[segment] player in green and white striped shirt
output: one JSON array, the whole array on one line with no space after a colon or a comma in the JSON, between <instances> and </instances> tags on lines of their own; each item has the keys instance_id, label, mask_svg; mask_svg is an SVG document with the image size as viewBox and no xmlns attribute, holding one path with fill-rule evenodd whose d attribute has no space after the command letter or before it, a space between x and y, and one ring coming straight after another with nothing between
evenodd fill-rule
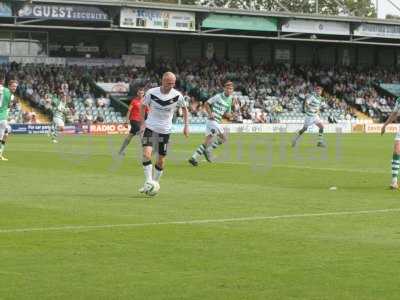
<instances>
[{"instance_id":1,"label":"player in green and white striped shirt","mask_svg":"<svg viewBox=\"0 0 400 300\"><path fill-rule=\"evenodd\" d=\"M225 131L221 125L221 121L224 115L230 118L232 102L232 97L234 89L233 83L231 81L227 81L224 86L224 92L216 95L209 99L205 104L205 108L208 114L209 118L206 124L206 137L204 143L199 146L190 158L188 162L194 166L198 166L198 157L204 154L205 157L208 162L212 162L211 152L219 146L226 142L227 138ZM215 136L218 138L213 142Z\"/></svg>"},{"instance_id":2,"label":"player in green and white striped shirt","mask_svg":"<svg viewBox=\"0 0 400 300\"><path fill-rule=\"evenodd\" d=\"M4 87L0 83L0 161L8 161L3 155L5 148L7 137L9 133L8 118L10 105L14 97L13 93L15 93L18 85L17 81L13 80L9 82L9 88Z\"/></svg>"},{"instance_id":3,"label":"player in green and white striped shirt","mask_svg":"<svg viewBox=\"0 0 400 300\"><path fill-rule=\"evenodd\" d=\"M49 133L53 143L58 143L57 136L58 138L58 132L64 130L65 122L64 123L65 118L64 116L67 110L66 103L66 96L62 95L64 96L61 96L61 100L56 96L55 95L52 99L52 108L53 120L49 130L50 130Z\"/></svg>"},{"instance_id":4,"label":"player in green and white striped shirt","mask_svg":"<svg viewBox=\"0 0 400 300\"><path fill-rule=\"evenodd\" d=\"M319 111L321 106L323 102L323 98L321 96L324 89L320 86L316 86L315 92L306 99L304 105L304 109L306 116L302 129L295 136L292 141L292 147L296 146L298 141L301 136L308 128L310 126L314 124L319 127L319 139L317 145L319 147L326 147L323 136L324 127L322 122L319 116Z\"/></svg>"},{"instance_id":5,"label":"player in green and white striped shirt","mask_svg":"<svg viewBox=\"0 0 400 300\"><path fill-rule=\"evenodd\" d=\"M400 165L400 132L397 132L395 138L393 154L391 163L392 169L392 179L391 186L390 184L391 189L397 190L399 186L398 185L398 176ZM387 125L391 123L396 120L400 111L400 95L396 100L395 106L392 113L384 124L381 130L381 134L383 135L385 133Z\"/></svg>"}]
</instances>

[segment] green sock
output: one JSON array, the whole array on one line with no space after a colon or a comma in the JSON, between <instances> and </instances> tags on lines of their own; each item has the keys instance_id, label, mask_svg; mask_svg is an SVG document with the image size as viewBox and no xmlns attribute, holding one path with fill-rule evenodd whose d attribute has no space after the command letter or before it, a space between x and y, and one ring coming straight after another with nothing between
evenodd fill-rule
<instances>
[{"instance_id":1,"label":"green sock","mask_svg":"<svg viewBox=\"0 0 400 300\"><path fill-rule=\"evenodd\" d=\"M318 137L319 136L318 140L321 144L322 143L324 142L323 133L323 129L319 129L319 133Z\"/></svg>"},{"instance_id":2,"label":"green sock","mask_svg":"<svg viewBox=\"0 0 400 300\"><path fill-rule=\"evenodd\" d=\"M392 159L392 179L396 181L397 183L398 172L399 174L400 162L400 155L394 153Z\"/></svg>"},{"instance_id":3,"label":"green sock","mask_svg":"<svg viewBox=\"0 0 400 300\"><path fill-rule=\"evenodd\" d=\"M58 130L57 126L54 125L53 127L52 134L51 134L53 139L56 139L58 136Z\"/></svg>"},{"instance_id":4,"label":"green sock","mask_svg":"<svg viewBox=\"0 0 400 300\"><path fill-rule=\"evenodd\" d=\"M218 147L223 144L220 140L216 140L218 141L214 141L208 148L208 150L213 150L217 148Z\"/></svg>"}]
</instances>

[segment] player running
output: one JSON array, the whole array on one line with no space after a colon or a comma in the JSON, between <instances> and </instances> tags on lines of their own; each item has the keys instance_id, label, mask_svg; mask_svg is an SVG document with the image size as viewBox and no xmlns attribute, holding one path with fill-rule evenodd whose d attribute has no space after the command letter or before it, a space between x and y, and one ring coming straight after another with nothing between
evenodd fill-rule
<instances>
[{"instance_id":1,"label":"player running","mask_svg":"<svg viewBox=\"0 0 400 300\"><path fill-rule=\"evenodd\" d=\"M132 100L128 109L127 118L129 120L131 128L130 127L130 132L124 141L119 152L119 156L124 156L126 147L128 146L134 136L138 134L140 131L141 118L140 113L140 108L143 102L144 97L145 93L144 88L139 88L137 92L137 96L133 99ZM145 119L146 119L148 112L148 107L145 107Z\"/></svg>"},{"instance_id":2,"label":"player running","mask_svg":"<svg viewBox=\"0 0 400 300\"><path fill-rule=\"evenodd\" d=\"M144 186L138 190L142 193L148 192L146 183L153 180L158 182L162 175L164 169L167 152L167 148L172 127L172 122L173 116L177 107L182 107L184 122L184 126L183 133L187 138L189 134L188 121L188 111L186 103L182 94L174 89L176 81L176 76L170 72L166 72L162 78L162 86L148 90L146 94L140 110L141 120L141 132L143 132L142 144L143 146L143 164L145 180ZM153 176L152 158L153 146L158 150L158 156ZM147 118L145 121L145 113L146 105L150 110Z\"/></svg>"},{"instance_id":3,"label":"player running","mask_svg":"<svg viewBox=\"0 0 400 300\"><path fill-rule=\"evenodd\" d=\"M9 82L9 88L4 87L1 82L0 87L0 161L8 161L8 159L3 156L8 135L11 131L8 123L9 107L14 98L13 92L15 93L18 85L17 81L13 80Z\"/></svg>"},{"instance_id":4,"label":"player running","mask_svg":"<svg viewBox=\"0 0 400 300\"><path fill-rule=\"evenodd\" d=\"M323 89L321 86L315 86L315 93L311 94L305 101L304 105L304 109L306 116L303 127L295 136L292 141L292 147L296 146L299 139L302 135L308 128L314 124L319 128L319 139L317 145L319 147L326 147L323 136L324 128L323 124L319 116L319 112L323 101L322 95Z\"/></svg>"},{"instance_id":5,"label":"player running","mask_svg":"<svg viewBox=\"0 0 400 300\"><path fill-rule=\"evenodd\" d=\"M392 167L392 181L390 187L391 189L396 190L398 189L398 176L400 165L400 132L397 132L395 137L393 153L391 165ZM384 124L381 130L381 134L383 135L385 133L387 125L391 123L396 120L400 110L400 98L399 96L396 100L395 106L392 113L391 114Z\"/></svg>"},{"instance_id":6,"label":"player running","mask_svg":"<svg viewBox=\"0 0 400 300\"><path fill-rule=\"evenodd\" d=\"M234 89L234 85L231 81L227 81L224 85L224 92L216 95L211 98L206 102L204 106L207 113L209 117L206 124L206 137L203 144L198 147L189 160L189 163L194 166L198 166L198 158L203 154L208 162L212 163L212 150L216 149L219 146L226 142L227 138L226 133L221 125L221 120L224 115L230 118L232 102L232 97ZM213 142L214 137L218 138Z\"/></svg>"},{"instance_id":7,"label":"player running","mask_svg":"<svg viewBox=\"0 0 400 300\"><path fill-rule=\"evenodd\" d=\"M50 136L51 138L53 143L58 143L57 137L59 132L63 132L64 130L65 122L65 118L64 116L67 110L66 101L66 96L62 94L61 99L56 96L52 98L52 108L53 120L49 130Z\"/></svg>"}]
</instances>

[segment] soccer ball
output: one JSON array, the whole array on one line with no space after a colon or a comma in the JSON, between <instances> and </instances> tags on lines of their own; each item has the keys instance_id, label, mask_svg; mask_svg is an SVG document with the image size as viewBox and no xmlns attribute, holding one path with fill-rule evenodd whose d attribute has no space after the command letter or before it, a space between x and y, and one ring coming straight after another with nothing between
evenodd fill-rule
<instances>
[{"instance_id":1,"label":"soccer ball","mask_svg":"<svg viewBox=\"0 0 400 300\"><path fill-rule=\"evenodd\" d=\"M152 196L156 196L160 189L160 186L158 182L156 181L149 181L145 183L146 193L147 195Z\"/></svg>"}]
</instances>

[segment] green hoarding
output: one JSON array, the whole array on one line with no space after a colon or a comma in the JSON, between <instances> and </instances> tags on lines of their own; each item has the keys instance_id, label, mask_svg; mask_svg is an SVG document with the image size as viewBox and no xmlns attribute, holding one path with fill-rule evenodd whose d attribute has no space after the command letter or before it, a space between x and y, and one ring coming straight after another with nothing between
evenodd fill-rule
<instances>
[{"instance_id":1,"label":"green hoarding","mask_svg":"<svg viewBox=\"0 0 400 300\"><path fill-rule=\"evenodd\" d=\"M275 18L260 17L244 16L230 15L212 14L202 21L202 28L225 29L241 30L258 31L277 31L277 19Z\"/></svg>"}]
</instances>

